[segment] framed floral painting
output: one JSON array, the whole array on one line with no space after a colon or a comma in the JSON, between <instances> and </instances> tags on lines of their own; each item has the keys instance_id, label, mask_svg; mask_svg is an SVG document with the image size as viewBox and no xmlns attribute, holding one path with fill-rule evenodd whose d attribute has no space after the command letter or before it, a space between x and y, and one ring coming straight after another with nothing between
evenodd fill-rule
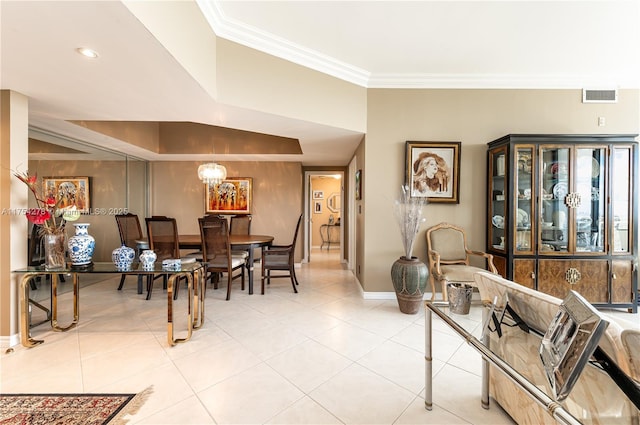
<instances>
[{"instance_id":1,"label":"framed floral painting","mask_svg":"<svg viewBox=\"0 0 640 425\"><path fill-rule=\"evenodd\" d=\"M410 189L410 197L427 197L429 202L450 203L459 204L460 160L460 150L461 142L430 142L406 141L406 156L405 183Z\"/></svg>"},{"instance_id":2,"label":"framed floral painting","mask_svg":"<svg viewBox=\"0 0 640 425\"><path fill-rule=\"evenodd\" d=\"M52 198L56 200L56 209L62 209L75 206L80 213L90 213L90 194L89 177L43 177L43 194L44 198Z\"/></svg>"},{"instance_id":3,"label":"framed floral painting","mask_svg":"<svg viewBox=\"0 0 640 425\"><path fill-rule=\"evenodd\" d=\"M237 177L233 178L228 178L218 184L205 184L205 212L208 214L250 214L252 205L252 178L248 177Z\"/></svg>"}]
</instances>

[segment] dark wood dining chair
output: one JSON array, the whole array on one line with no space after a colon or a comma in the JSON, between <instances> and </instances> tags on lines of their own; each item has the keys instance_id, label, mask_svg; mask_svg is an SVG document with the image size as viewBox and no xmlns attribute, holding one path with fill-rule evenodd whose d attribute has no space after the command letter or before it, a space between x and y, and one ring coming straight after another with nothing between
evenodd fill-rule
<instances>
[{"instance_id":1,"label":"dark wood dining chair","mask_svg":"<svg viewBox=\"0 0 640 425\"><path fill-rule=\"evenodd\" d=\"M252 217L249 213L244 215L237 215L231 216L229 223L229 235L249 235L251 226ZM232 255L242 255L248 258L249 254L248 250L232 249ZM250 266L247 262L247 267L251 267Z\"/></svg>"},{"instance_id":2,"label":"dark wood dining chair","mask_svg":"<svg viewBox=\"0 0 640 425\"><path fill-rule=\"evenodd\" d=\"M157 257L156 261L161 262L166 259L181 259L179 245L177 223L174 218L163 216L154 216L145 218L150 249L156 253ZM163 288L167 287L168 274L157 274L147 282L147 295L146 300L150 299L153 287L153 281L160 277L163 277ZM178 283L174 289L174 299L178 297L179 286Z\"/></svg>"},{"instance_id":3,"label":"dark wood dining chair","mask_svg":"<svg viewBox=\"0 0 640 425\"><path fill-rule=\"evenodd\" d=\"M144 239L138 215L130 213L125 214L120 214L115 216L115 218L118 228L121 244L133 249L136 251L136 257L140 254L138 241ZM117 289L122 290L127 274L122 274L119 285ZM138 293L141 293L142 287L142 279L143 275L137 275L138 279ZM147 279L151 279L151 275L147 275ZM143 249L148 249L148 246Z\"/></svg>"},{"instance_id":4,"label":"dark wood dining chair","mask_svg":"<svg viewBox=\"0 0 640 425\"><path fill-rule=\"evenodd\" d=\"M298 292L296 287L299 283L295 274L295 248L300 226L302 221L303 215L301 214L298 219L293 236L293 240L291 244L285 245L272 245L263 250L262 257L261 293L264 294L265 290L265 281L270 285L270 279L275 278L283 278L287 277L291 279L292 286L295 293ZM280 274L272 275L270 271L288 271L288 274Z\"/></svg>"},{"instance_id":5,"label":"dark wood dining chair","mask_svg":"<svg viewBox=\"0 0 640 425\"><path fill-rule=\"evenodd\" d=\"M237 215L231 216L230 221L229 234L236 235L246 235L250 234L250 232L252 217L250 214L245 214L243 215Z\"/></svg>"},{"instance_id":6,"label":"dark wood dining chair","mask_svg":"<svg viewBox=\"0 0 640 425\"><path fill-rule=\"evenodd\" d=\"M229 239L229 234L227 226L227 220L218 216L210 216L202 217L198 219L202 242L203 259L206 263L207 271L210 275L211 280L217 279L219 273L227 272L227 291L226 300L230 300L232 281L241 276L241 289L244 290L245 282L245 273L246 257L232 254ZM241 270L239 274L233 275L233 271Z\"/></svg>"},{"instance_id":7,"label":"dark wood dining chair","mask_svg":"<svg viewBox=\"0 0 640 425\"><path fill-rule=\"evenodd\" d=\"M44 249L42 237L39 231L39 227L35 225L32 225L28 243L28 266L38 266L44 263ZM33 291L37 289L36 282L41 280L39 276L30 280L30 287Z\"/></svg>"}]
</instances>

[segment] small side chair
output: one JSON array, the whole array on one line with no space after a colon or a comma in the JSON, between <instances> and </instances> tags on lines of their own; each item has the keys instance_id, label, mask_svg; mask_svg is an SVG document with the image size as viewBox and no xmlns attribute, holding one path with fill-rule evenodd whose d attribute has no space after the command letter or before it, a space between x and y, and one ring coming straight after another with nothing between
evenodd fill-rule
<instances>
[{"instance_id":1,"label":"small side chair","mask_svg":"<svg viewBox=\"0 0 640 425\"><path fill-rule=\"evenodd\" d=\"M472 251L467 248L466 237L463 229L455 225L447 223L440 223L429 228L425 233L427 245L428 262L430 276L429 277L433 301L435 294L435 282L440 283L444 301L448 299L447 290L447 283L454 282L475 286L474 273L488 270L494 273L498 273L493 261L493 255L479 251ZM482 257L486 259L487 270L470 265L470 256Z\"/></svg>"}]
</instances>

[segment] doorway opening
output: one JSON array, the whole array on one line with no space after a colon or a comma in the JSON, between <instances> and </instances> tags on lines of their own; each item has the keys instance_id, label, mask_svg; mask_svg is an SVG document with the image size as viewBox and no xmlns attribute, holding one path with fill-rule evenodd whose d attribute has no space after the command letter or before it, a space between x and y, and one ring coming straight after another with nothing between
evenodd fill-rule
<instances>
[{"instance_id":1,"label":"doorway opening","mask_svg":"<svg viewBox=\"0 0 640 425\"><path fill-rule=\"evenodd\" d=\"M344 171L305 171L305 210L306 214L304 262L318 262L340 264L344 256L343 228L344 212L343 202L344 196Z\"/></svg>"}]
</instances>

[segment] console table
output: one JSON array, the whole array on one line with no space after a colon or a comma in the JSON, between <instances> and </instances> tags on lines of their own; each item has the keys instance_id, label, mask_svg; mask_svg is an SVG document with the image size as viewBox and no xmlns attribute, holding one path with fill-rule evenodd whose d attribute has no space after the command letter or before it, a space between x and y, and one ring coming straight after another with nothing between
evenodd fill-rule
<instances>
[{"instance_id":1,"label":"console table","mask_svg":"<svg viewBox=\"0 0 640 425\"><path fill-rule=\"evenodd\" d=\"M322 242L320 249L324 247L325 243L327 246L327 250L329 250L332 243L335 245L340 243L340 234L339 230L340 228L340 224L323 224L320 228L320 234Z\"/></svg>"},{"instance_id":2,"label":"console table","mask_svg":"<svg viewBox=\"0 0 640 425\"><path fill-rule=\"evenodd\" d=\"M489 324L487 318L491 317L491 303L472 304L472 315L462 315L451 313L448 302L438 301L425 301L425 409L432 410L432 318L434 314L482 355L481 403L483 408L489 409L489 393L490 369L506 377L514 386L510 391L512 403L522 409L532 409L540 406L549 416L549 422L555 421L562 424L600 423L615 424L637 424L640 412L619 382L595 364L586 364L585 368L577 379L575 387L565 400L559 402L553 398L553 392L544 374L536 372L543 368L542 363L536 364L520 360L508 361L508 352L499 350L496 338L500 338L492 318ZM506 314L500 322L501 336L511 342L529 347L540 345L541 336L533 329L528 332L522 329ZM477 318L478 309L482 310L481 323ZM522 418L535 418L524 412ZM598 381L593 381L596 374ZM503 344L502 350L506 350Z\"/></svg>"},{"instance_id":3,"label":"console table","mask_svg":"<svg viewBox=\"0 0 640 425\"><path fill-rule=\"evenodd\" d=\"M481 403L483 408L489 409L489 368L490 364L509 378L532 399L545 408L560 423L572 425L578 425L582 423L569 413L560 403L556 402L536 385L526 379L523 375L490 349L488 333L483 333L480 341L470 333L479 324L470 320L459 320L468 317L451 313L448 302L438 301L425 301L425 408L432 411L432 314L436 314L446 324L482 355L482 376ZM487 306L482 306L482 323L486 323L489 310Z\"/></svg>"},{"instance_id":4,"label":"console table","mask_svg":"<svg viewBox=\"0 0 640 425\"><path fill-rule=\"evenodd\" d=\"M112 262L96 262L88 267L80 268L75 268L67 264L66 268L55 270L46 270L41 266L29 267L13 271L14 273L23 275L20 284L20 321L21 341L22 345L29 348L43 343L44 341L31 338L30 331L29 302L30 280L35 277L49 275L51 279L51 311L50 322L53 330L63 332L74 328L79 321L79 276L85 274L146 274L150 275L163 274L169 275L167 286L167 303L168 319L167 332L168 342L171 346L190 340L193 330L202 327L204 320L205 271L203 264L197 262L188 264L183 264L180 269L169 270L162 267L161 262L156 262L154 269L143 269L140 263L134 263L130 269L126 270L117 269ZM183 277L187 279L189 300L187 315L188 328L186 338L175 338L173 326L173 296L176 280ZM58 277L61 274L71 275L73 284L73 306L74 312L72 322L66 326L60 326L57 319L58 307Z\"/></svg>"}]
</instances>

